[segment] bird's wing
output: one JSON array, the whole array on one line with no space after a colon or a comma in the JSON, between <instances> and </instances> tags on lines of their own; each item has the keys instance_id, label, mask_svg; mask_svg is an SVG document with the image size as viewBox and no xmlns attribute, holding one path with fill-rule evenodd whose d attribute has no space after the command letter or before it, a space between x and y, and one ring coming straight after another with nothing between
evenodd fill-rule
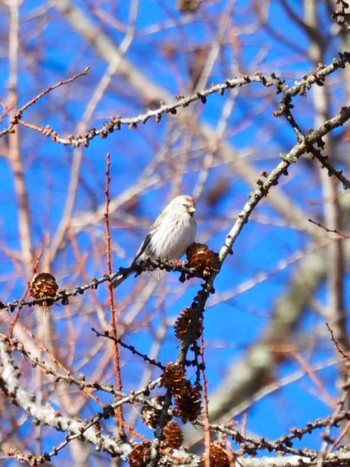
<instances>
[{"instance_id":1,"label":"bird's wing","mask_svg":"<svg viewBox=\"0 0 350 467\"><path fill-rule=\"evenodd\" d=\"M133 265L136 262L139 257L143 254L150 242L154 234L159 228L163 221L163 219L166 214L162 212L151 226L148 233L139 248L133 261Z\"/></svg>"},{"instance_id":2,"label":"bird's wing","mask_svg":"<svg viewBox=\"0 0 350 467\"><path fill-rule=\"evenodd\" d=\"M152 234L150 231L146 236L144 240L140 246L133 261L133 265L138 259L144 252L150 242L152 235Z\"/></svg>"}]
</instances>

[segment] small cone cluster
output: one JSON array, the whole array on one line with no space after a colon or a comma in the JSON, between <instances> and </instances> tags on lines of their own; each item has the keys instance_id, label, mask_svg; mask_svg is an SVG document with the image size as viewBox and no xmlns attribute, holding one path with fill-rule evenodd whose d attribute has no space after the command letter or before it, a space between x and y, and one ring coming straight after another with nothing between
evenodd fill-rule
<instances>
[{"instance_id":1,"label":"small cone cluster","mask_svg":"<svg viewBox=\"0 0 350 467\"><path fill-rule=\"evenodd\" d=\"M200 386L193 386L186 378L185 372L183 367L176 363L172 363L167 364L161 378L161 385L171 390L174 396L176 408L175 410L176 416L182 419L184 423L188 421L195 421L199 416L201 412L201 401Z\"/></svg>"}]
</instances>

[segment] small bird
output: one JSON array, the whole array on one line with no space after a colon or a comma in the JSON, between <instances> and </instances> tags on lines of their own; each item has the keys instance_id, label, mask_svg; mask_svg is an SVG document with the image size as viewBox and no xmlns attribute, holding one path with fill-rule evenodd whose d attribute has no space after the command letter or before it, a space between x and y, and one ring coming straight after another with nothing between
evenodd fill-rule
<instances>
[{"instance_id":1,"label":"small bird","mask_svg":"<svg viewBox=\"0 0 350 467\"><path fill-rule=\"evenodd\" d=\"M178 260L186 251L190 245L194 242L196 234L196 222L194 218L194 214L196 210L195 200L190 195L181 195L174 198L165 208L150 228L149 232L138 250L132 263L131 267L139 265L148 259L154 260ZM127 275L123 274L117 277L112 284L115 287L134 271L130 271Z\"/></svg>"}]
</instances>

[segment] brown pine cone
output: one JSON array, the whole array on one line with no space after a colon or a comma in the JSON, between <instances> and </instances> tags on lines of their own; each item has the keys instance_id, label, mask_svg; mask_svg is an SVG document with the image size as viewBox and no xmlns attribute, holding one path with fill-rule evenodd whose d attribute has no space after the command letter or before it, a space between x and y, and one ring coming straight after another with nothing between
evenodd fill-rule
<instances>
[{"instance_id":1,"label":"brown pine cone","mask_svg":"<svg viewBox=\"0 0 350 467\"><path fill-rule=\"evenodd\" d=\"M146 467L150 460L151 456L150 457L151 449L150 447L152 443L146 442L136 445L132 452L130 454L129 459L129 463L130 467Z\"/></svg>"},{"instance_id":2,"label":"brown pine cone","mask_svg":"<svg viewBox=\"0 0 350 467\"><path fill-rule=\"evenodd\" d=\"M193 422L200 416L202 407L201 402L201 395L199 389L191 385L191 384L187 379L182 386L183 387L174 394L175 398L175 406L176 404L175 414L185 423L189 421Z\"/></svg>"},{"instance_id":3,"label":"brown pine cone","mask_svg":"<svg viewBox=\"0 0 350 467\"><path fill-rule=\"evenodd\" d=\"M195 268L197 272L205 278L209 276L212 271L219 271L220 267L219 255L211 250L209 248L206 244L194 243L187 249L186 253L188 262L186 266L189 268Z\"/></svg>"},{"instance_id":4,"label":"brown pine cone","mask_svg":"<svg viewBox=\"0 0 350 467\"><path fill-rule=\"evenodd\" d=\"M186 383L186 379L185 372L183 367L176 363L171 362L166 365L161 377L161 381L160 385L165 387L171 390L175 395L179 391L181 391L184 383Z\"/></svg>"},{"instance_id":5,"label":"brown pine cone","mask_svg":"<svg viewBox=\"0 0 350 467\"><path fill-rule=\"evenodd\" d=\"M210 462L209 462L211 466L222 467L230 467L232 464L232 459L235 465L233 452L229 453L221 443L215 441L210 443ZM204 467L205 463L205 455L203 455L201 460L200 467Z\"/></svg>"},{"instance_id":6,"label":"brown pine cone","mask_svg":"<svg viewBox=\"0 0 350 467\"><path fill-rule=\"evenodd\" d=\"M203 330L202 319L196 315L196 310L192 308L188 307L183 310L180 315L177 319L175 323L175 335L177 339L182 340L186 338L192 341L197 340L200 336Z\"/></svg>"},{"instance_id":7,"label":"brown pine cone","mask_svg":"<svg viewBox=\"0 0 350 467\"><path fill-rule=\"evenodd\" d=\"M34 277L30 285L30 292L31 296L35 299L46 297L54 297L56 294L59 287L57 283L55 278L49 273L40 273ZM39 303L39 306L43 308L46 312L53 303L53 300L48 299Z\"/></svg>"},{"instance_id":8,"label":"brown pine cone","mask_svg":"<svg viewBox=\"0 0 350 467\"><path fill-rule=\"evenodd\" d=\"M176 422L174 421L170 421L165 425L163 433L163 441L166 447L172 448L175 449L179 449L182 444L183 440L183 436L180 425Z\"/></svg>"},{"instance_id":9,"label":"brown pine cone","mask_svg":"<svg viewBox=\"0 0 350 467\"><path fill-rule=\"evenodd\" d=\"M202 0L179 0L178 3L178 10L183 13L193 13L197 11L200 7L202 2Z\"/></svg>"}]
</instances>

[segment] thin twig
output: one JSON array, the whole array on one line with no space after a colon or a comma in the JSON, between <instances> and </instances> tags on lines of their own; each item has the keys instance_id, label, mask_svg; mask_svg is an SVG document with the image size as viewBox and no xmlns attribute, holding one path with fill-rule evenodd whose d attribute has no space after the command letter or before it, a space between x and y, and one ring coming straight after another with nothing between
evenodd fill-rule
<instances>
[{"instance_id":1,"label":"thin twig","mask_svg":"<svg viewBox=\"0 0 350 467\"><path fill-rule=\"evenodd\" d=\"M108 283L109 301L111 306L112 320L111 326L114 339L113 341L114 345L114 363L116 378L117 391L121 393L123 389L120 362L120 352L118 340L118 331L117 331L119 320L119 313L116 306L114 293L112 284ZM111 160L109 152L107 156L106 181L105 189L106 203L105 219L106 233L106 247L107 269L109 274L111 275L113 270L111 247L111 236L109 219L110 191L111 174ZM121 404L117 410L117 416L119 435L122 440L125 437L123 408Z\"/></svg>"}]
</instances>

